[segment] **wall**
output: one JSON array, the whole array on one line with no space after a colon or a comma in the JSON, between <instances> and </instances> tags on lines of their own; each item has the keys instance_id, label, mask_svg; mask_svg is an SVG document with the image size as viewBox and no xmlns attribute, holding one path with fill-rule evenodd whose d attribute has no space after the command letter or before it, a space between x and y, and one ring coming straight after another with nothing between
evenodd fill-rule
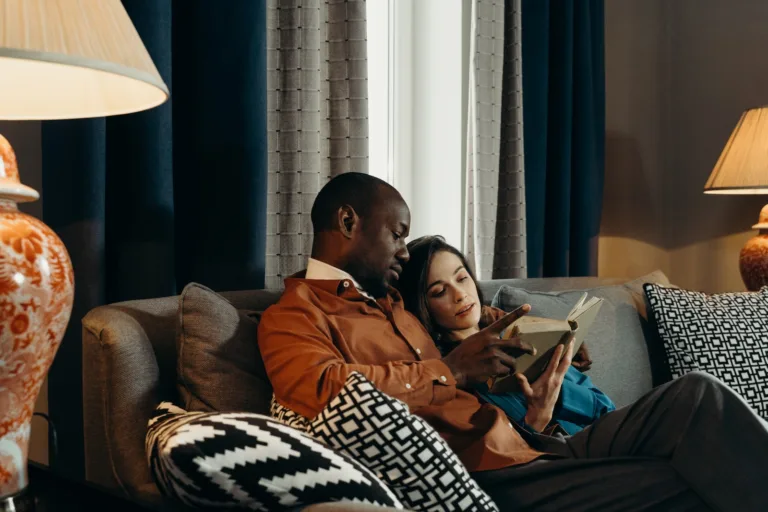
<instances>
[{"instance_id":1,"label":"wall","mask_svg":"<svg viewBox=\"0 0 768 512\"><path fill-rule=\"evenodd\" d=\"M14 122L0 121L0 132L10 143L16 154L21 181L41 193L41 198L37 201L19 204L19 209L24 212L40 219L42 218L42 162L41 139L41 122ZM48 464L48 433L47 424L44 419L36 415L32 421L32 430L29 456L31 460L44 464ZM35 412L48 413L47 391L47 381L44 382L37 401Z\"/></svg>"},{"instance_id":2,"label":"wall","mask_svg":"<svg viewBox=\"0 0 768 512\"><path fill-rule=\"evenodd\" d=\"M677 286L713 292L744 290L738 270L738 254L743 243L754 234L750 229L767 198L742 196L710 196L702 194L703 186L741 112L748 107L768 103L768 66L761 65L763 50L768 44L768 2L704 0L612 0L605 2L606 70L606 179L600 245L599 275L635 277L660 267Z\"/></svg>"}]
</instances>

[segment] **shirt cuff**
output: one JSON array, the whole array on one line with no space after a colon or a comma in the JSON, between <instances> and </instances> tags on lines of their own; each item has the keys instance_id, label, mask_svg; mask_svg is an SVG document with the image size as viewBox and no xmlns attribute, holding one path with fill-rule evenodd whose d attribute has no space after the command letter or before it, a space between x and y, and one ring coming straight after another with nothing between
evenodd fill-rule
<instances>
[{"instance_id":1,"label":"shirt cuff","mask_svg":"<svg viewBox=\"0 0 768 512\"><path fill-rule=\"evenodd\" d=\"M448 367L440 360L439 359L427 360L422 362L426 370L426 373L433 379L433 397L430 405L442 405L454 399L456 394L456 380Z\"/></svg>"}]
</instances>

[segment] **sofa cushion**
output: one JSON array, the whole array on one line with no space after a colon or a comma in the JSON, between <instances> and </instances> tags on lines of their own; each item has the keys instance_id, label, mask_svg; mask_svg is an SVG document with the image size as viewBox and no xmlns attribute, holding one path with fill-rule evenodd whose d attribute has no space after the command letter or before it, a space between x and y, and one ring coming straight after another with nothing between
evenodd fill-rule
<instances>
[{"instance_id":1,"label":"sofa cushion","mask_svg":"<svg viewBox=\"0 0 768 512\"><path fill-rule=\"evenodd\" d=\"M177 366L178 388L184 409L191 411L240 411L268 413L272 391L258 350L257 335L259 312L236 309L225 297L202 285L190 282L180 294L177 324Z\"/></svg>"},{"instance_id":2,"label":"sofa cushion","mask_svg":"<svg viewBox=\"0 0 768 512\"><path fill-rule=\"evenodd\" d=\"M711 295L696 291L668 288L648 283L645 288L653 314L656 318L672 376L676 378L693 371L703 371L717 377L737 392L764 418L768 419L768 286L757 292L724 293Z\"/></svg>"},{"instance_id":3,"label":"sofa cushion","mask_svg":"<svg viewBox=\"0 0 768 512\"><path fill-rule=\"evenodd\" d=\"M297 429L304 429L315 438L365 465L377 474L409 509L416 511L497 511L498 507L485 492L481 490L459 459L442 438L425 420L410 413L407 404L383 393L359 372L353 372L348 376L343 388L314 419L304 418L273 400L272 415Z\"/></svg>"},{"instance_id":4,"label":"sofa cushion","mask_svg":"<svg viewBox=\"0 0 768 512\"><path fill-rule=\"evenodd\" d=\"M263 510L292 510L307 505L329 502L351 502L402 508L394 494L365 466L302 433L266 416L250 413L214 413L188 412L165 402L159 405L148 425L146 440L146 453L153 477L164 495L194 507Z\"/></svg>"},{"instance_id":5,"label":"sofa cushion","mask_svg":"<svg viewBox=\"0 0 768 512\"><path fill-rule=\"evenodd\" d=\"M526 303L531 305L531 315L564 319L584 292L605 300L596 320L585 340L594 364L589 372L591 380L619 407L632 403L656 385L669 380L669 373L664 361L663 348L654 324L648 316L647 305L642 285L649 282L670 285L663 272L657 271L650 274L622 284L556 292L541 292L502 286L492 301L492 305L508 311Z\"/></svg>"}]
</instances>

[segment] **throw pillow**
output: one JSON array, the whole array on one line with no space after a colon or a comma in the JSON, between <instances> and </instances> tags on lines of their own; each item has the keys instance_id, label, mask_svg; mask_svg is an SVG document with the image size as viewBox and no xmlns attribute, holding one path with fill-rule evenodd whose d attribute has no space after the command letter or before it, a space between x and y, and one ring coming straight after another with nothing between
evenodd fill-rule
<instances>
[{"instance_id":1,"label":"throw pillow","mask_svg":"<svg viewBox=\"0 0 768 512\"><path fill-rule=\"evenodd\" d=\"M149 423L145 442L148 461L154 479L162 494L192 507L213 508L239 508L257 510L294 510L298 507L325 502L346 502L403 508L393 493L365 466L302 433L266 416L249 413L216 413L188 412L165 401L157 407Z\"/></svg>"},{"instance_id":2,"label":"throw pillow","mask_svg":"<svg viewBox=\"0 0 768 512\"><path fill-rule=\"evenodd\" d=\"M646 300L642 286L647 282L669 284L665 275L658 271L622 284L556 292L542 292L504 286L500 287L490 305L509 311L523 304L531 304L530 315L553 318L564 319L584 292L605 299L602 307L585 340L591 357L594 363L589 372L590 377L597 387L607 394L619 408L634 402L653 387L669 380L669 372L666 366L663 347L652 319L648 314Z\"/></svg>"},{"instance_id":3,"label":"throw pillow","mask_svg":"<svg viewBox=\"0 0 768 512\"><path fill-rule=\"evenodd\" d=\"M196 283L189 283L180 294L177 330L177 368L178 388L184 409L190 411L251 411L267 413L272 392L257 345L258 312L237 309L221 295L206 287Z\"/></svg>"},{"instance_id":4,"label":"throw pillow","mask_svg":"<svg viewBox=\"0 0 768 512\"><path fill-rule=\"evenodd\" d=\"M711 295L696 291L666 288L658 285L649 284L644 287L663 342L672 376L676 378L695 370L707 372L717 377L737 392L764 418L768 419L768 286L757 292L726 293Z\"/></svg>"},{"instance_id":5,"label":"throw pillow","mask_svg":"<svg viewBox=\"0 0 768 512\"><path fill-rule=\"evenodd\" d=\"M438 433L423 419L410 413L406 404L381 392L359 372L353 372L348 377L340 393L312 420L305 419L273 401L272 413L301 428L306 428L310 435L365 465L377 474L408 508L417 511L498 511L497 507L486 493L480 489L456 455Z\"/></svg>"}]
</instances>

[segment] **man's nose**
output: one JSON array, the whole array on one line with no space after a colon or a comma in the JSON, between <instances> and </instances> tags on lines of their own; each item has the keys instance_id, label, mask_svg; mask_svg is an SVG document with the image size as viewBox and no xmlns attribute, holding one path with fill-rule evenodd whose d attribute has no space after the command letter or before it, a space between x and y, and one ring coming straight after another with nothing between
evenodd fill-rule
<instances>
[{"instance_id":1,"label":"man's nose","mask_svg":"<svg viewBox=\"0 0 768 512\"><path fill-rule=\"evenodd\" d=\"M407 263L410 259L410 255L406 246L404 246L396 253L395 257L403 264Z\"/></svg>"}]
</instances>

